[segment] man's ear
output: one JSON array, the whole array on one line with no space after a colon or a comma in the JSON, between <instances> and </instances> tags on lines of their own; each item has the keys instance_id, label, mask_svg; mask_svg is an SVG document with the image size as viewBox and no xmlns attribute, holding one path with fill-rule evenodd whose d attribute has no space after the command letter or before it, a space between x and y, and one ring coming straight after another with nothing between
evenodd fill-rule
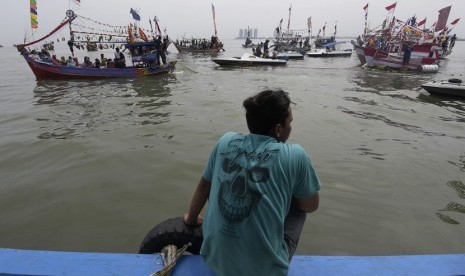
<instances>
[{"instance_id":1,"label":"man's ear","mask_svg":"<svg viewBox=\"0 0 465 276\"><path fill-rule=\"evenodd\" d=\"M279 140L282 126L280 125L282 124L276 124L274 128L274 137L278 140Z\"/></svg>"}]
</instances>

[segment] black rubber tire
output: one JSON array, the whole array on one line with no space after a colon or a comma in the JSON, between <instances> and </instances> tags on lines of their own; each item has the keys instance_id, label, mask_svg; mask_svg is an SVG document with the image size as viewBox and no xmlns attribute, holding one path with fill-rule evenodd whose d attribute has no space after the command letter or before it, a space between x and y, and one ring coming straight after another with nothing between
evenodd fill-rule
<instances>
[{"instance_id":1,"label":"black rubber tire","mask_svg":"<svg viewBox=\"0 0 465 276\"><path fill-rule=\"evenodd\" d=\"M200 249L203 239L201 226L192 227L186 225L181 217L175 217L162 222L157 225L151 230L148 233L142 242L139 249L139 254L148 254L159 253L166 245L174 245L179 248L190 242L192 245L188 247L186 251L190 252L191 254L198 255L200 251Z\"/></svg>"},{"instance_id":2,"label":"black rubber tire","mask_svg":"<svg viewBox=\"0 0 465 276\"><path fill-rule=\"evenodd\" d=\"M460 83L463 81L460 79L456 78L452 78L448 80L448 82L453 83Z\"/></svg>"}]
</instances>

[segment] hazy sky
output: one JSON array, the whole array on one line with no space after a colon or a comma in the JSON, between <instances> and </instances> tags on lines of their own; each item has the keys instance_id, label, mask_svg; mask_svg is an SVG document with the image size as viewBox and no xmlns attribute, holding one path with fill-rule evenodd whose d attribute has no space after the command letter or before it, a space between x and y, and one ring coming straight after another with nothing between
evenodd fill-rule
<instances>
[{"instance_id":1,"label":"hazy sky","mask_svg":"<svg viewBox=\"0 0 465 276\"><path fill-rule=\"evenodd\" d=\"M171 38L175 38L184 36L209 37L214 33L211 5L215 5L217 30L220 39L236 38L239 34L239 29L249 27L258 29L258 35L267 37L272 36L274 28L278 27L279 21L283 18L283 28L287 28L289 8L292 4L291 29L306 29L308 17L312 17L313 31L314 35L327 22L327 34L334 31L334 25L337 20L337 36L357 36L363 31L364 23L364 14L363 7L369 2L368 17L369 25L373 27L378 25L383 21L387 14L385 7L397 1L335 0L318 1L314 0L295 0L291 1L273 0L216 0L212 1L196 0L168 0L164 1L150 0L82 0L79 6L72 0L37 0L39 27L33 36L37 38L48 33L61 22L67 9L71 8L78 14L112 25L126 25L133 21L129 11L132 7L140 12L141 18L140 25L149 30L149 18L158 17L161 27L166 29ZM447 6L452 6L448 22L460 17L462 18L452 32L461 37L465 37L465 0L398 0L394 15L402 21L416 14L418 21L427 17L426 26L430 26L437 20L438 10ZM9 45L22 42L26 33L30 33L29 0L1 0L2 6L0 13L0 44Z\"/></svg>"}]
</instances>

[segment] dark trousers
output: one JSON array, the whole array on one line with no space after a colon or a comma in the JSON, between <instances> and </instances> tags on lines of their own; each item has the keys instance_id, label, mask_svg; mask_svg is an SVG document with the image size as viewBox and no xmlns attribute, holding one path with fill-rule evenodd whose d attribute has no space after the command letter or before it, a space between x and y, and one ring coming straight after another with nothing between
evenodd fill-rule
<instances>
[{"instance_id":1,"label":"dark trousers","mask_svg":"<svg viewBox=\"0 0 465 276\"><path fill-rule=\"evenodd\" d=\"M302 211L292 203L284 224L284 239L287 245L289 253L289 262L290 262L295 252L306 218L307 214L306 212Z\"/></svg>"}]
</instances>

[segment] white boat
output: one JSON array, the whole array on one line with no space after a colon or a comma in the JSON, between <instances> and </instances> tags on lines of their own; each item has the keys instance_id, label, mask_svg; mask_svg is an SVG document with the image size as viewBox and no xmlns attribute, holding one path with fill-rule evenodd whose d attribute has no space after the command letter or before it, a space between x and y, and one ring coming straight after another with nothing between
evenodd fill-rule
<instances>
[{"instance_id":1,"label":"white boat","mask_svg":"<svg viewBox=\"0 0 465 276\"><path fill-rule=\"evenodd\" d=\"M336 51L325 49L319 49L319 50L311 52L307 52L306 55L310 57L350 57L352 54L352 49L340 50L334 50Z\"/></svg>"},{"instance_id":2,"label":"white boat","mask_svg":"<svg viewBox=\"0 0 465 276\"><path fill-rule=\"evenodd\" d=\"M301 53L294 51L288 51L284 52L281 52L276 55L277 58L280 59L303 59L304 57L305 56Z\"/></svg>"},{"instance_id":3,"label":"white boat","mask_svg":"<svg viewBox=\"0 0 465 276\"><path fill-rule=\"evenodd\" d=\"M287 64L287 60L277 59L261 58L249 53L245 53L241 57L223 58L215 58L211 60L221 66L281 66Z\"/></svg>"},{"instance_id":4,"label":"white boat","mask_svg":"<svg viewBox=\"0 0 465 276\"><path fill-rule=\"evenodd\" d=\"M461 97L465 97L465 85L463 84L461 79L453 78L452 79L436 81L432 81L421 85L421 87L427 91L431 94L443 95Z\"/></svg>"},{"instance_id":5,"label":"white boat","mask_svg":"<svg viewBox=\"0 0 465 276\"><path fill-rule=\"evenodd\" d=\"M352 54L353 49L350 48L346 49L338 49L337 50L336 45L342 44L347 42L332 42L324 44L322 47L315 48L315 50L310 52L307 52L306 55L310 57L350 57Z\"/></svg>"}]
</instances>

